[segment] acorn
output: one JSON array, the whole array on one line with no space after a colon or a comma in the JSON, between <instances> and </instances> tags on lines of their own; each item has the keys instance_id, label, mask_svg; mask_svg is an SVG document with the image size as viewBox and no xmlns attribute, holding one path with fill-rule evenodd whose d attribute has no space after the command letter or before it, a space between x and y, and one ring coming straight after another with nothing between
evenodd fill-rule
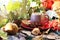
<instances>
[{"instance_id":1,"label":"acorn","mask_svg":"<svg viewBox=\"0 0 60 40\"><path fill-rule=\"evenodd\" d=\"M32 30L32 34L35 35L41 34L41 33L39 28L35 28Z\"/></svg>"}]
</instances>

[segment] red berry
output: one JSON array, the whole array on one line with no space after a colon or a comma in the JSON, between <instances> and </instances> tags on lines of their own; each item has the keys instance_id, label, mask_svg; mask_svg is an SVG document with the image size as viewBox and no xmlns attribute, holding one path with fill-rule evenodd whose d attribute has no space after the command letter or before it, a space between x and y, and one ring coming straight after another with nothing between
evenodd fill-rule
<instances>
[{"instance_id":1,"label":"red berry","mask_svg":"<svg viewBox=\"0 0 60 40\"><path fill-rule=\"evenodd\" d=\"M51 9L52 6L54 2L53 0L43 0L42 3L45 8L46 6L46 9Z\"/></svg>"}]
</instances>

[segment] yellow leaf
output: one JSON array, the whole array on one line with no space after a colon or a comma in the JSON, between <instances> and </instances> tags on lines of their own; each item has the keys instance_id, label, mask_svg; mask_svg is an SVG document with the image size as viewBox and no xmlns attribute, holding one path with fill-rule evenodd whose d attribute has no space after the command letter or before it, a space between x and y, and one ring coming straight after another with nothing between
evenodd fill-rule
<instances>
[{"instance_id":1,"label":"yellow leaf","mask_svg":"<svg viewBox=\"0 0 60 40\"><path fill-rule=\"evenodd\" d=\"M14 2L9 2L7 6L6 7L7 11L9 12L20 8L20 2L18 1Z\"/></svg>"}]
</instances>

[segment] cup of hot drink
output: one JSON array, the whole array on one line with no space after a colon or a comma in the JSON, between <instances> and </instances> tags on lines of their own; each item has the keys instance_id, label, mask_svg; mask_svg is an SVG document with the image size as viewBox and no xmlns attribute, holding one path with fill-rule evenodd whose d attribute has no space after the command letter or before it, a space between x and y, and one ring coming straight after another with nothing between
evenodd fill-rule
<instances>
[{"instance_id":1,"label":"cup of hot drink","mask_svg":"<svg viewBox=\"0 0 60 40\"><path fill-rule=\"evenodd\" d=\"M41 15L40 13L32 13L31 16L31 21L30 19L31 23L35 23L39 24L40 23Z\"/></svg>"}]
</instances>

